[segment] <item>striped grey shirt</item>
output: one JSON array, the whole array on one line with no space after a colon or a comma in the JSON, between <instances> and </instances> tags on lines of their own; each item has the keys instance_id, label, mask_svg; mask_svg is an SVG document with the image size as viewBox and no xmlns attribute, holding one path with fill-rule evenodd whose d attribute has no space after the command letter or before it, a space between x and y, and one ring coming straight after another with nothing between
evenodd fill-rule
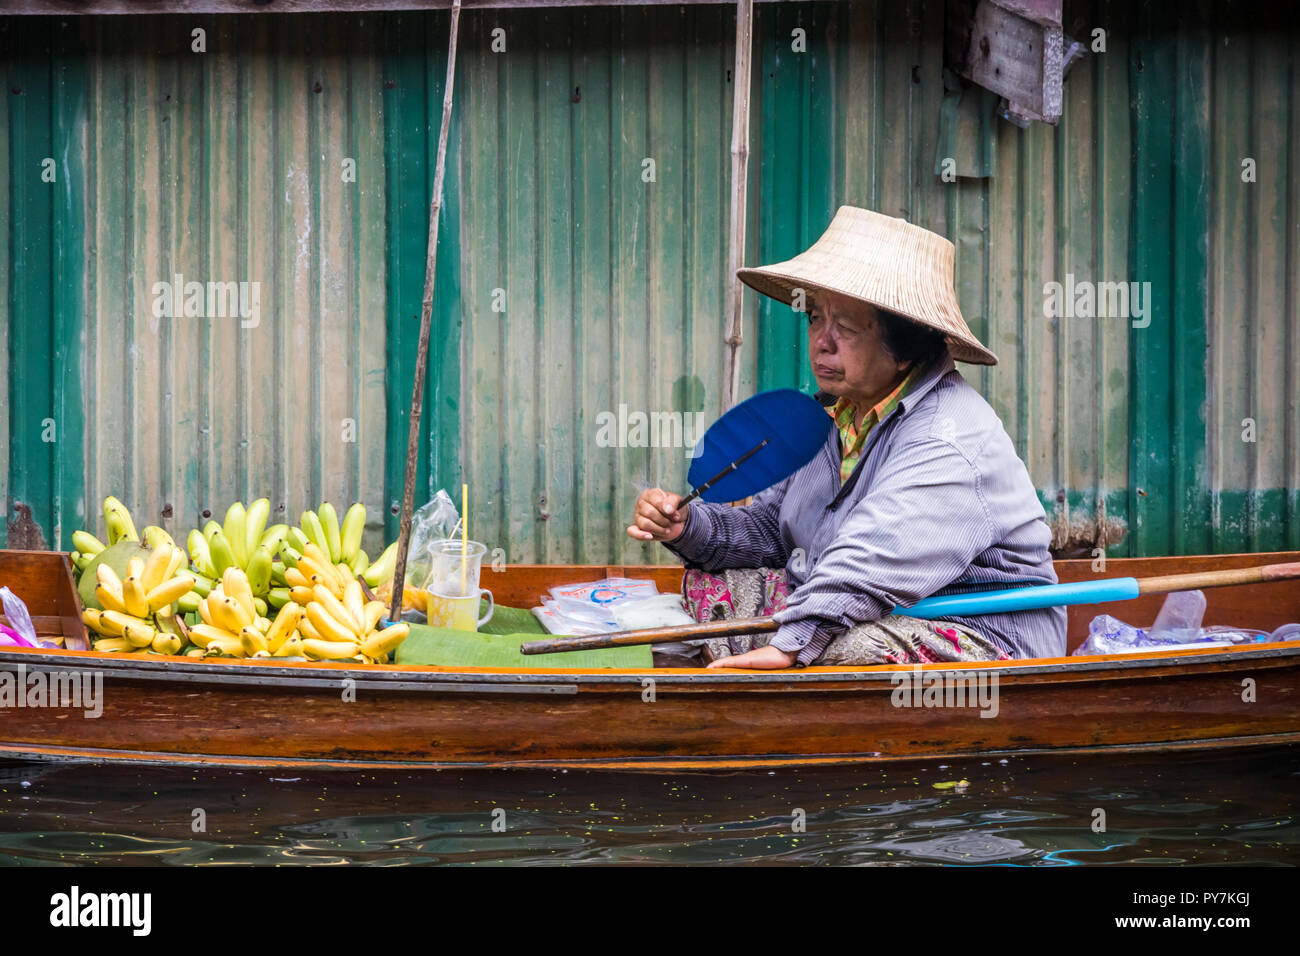
<instances>
[{"instance_id":1,"label":"striped grey shirt","mask_svg":"<svg viewBox=\"0 0 1300 956\"><path fill-rule=\"evenodd\" d=\"M1049 551L1050 529L1026 468L992 408L944 356L870 433L856 467L847 481L840 485L840 438L835 428L816 457L792 476L756 496L748 507L694 501L682 536L665 546L689 565L709 571L746 567L786 567L792 590L788 606L774 616L781 627L771 644L787 652L797 652L800 665L815 661L834 637L853 625L888 615L896 604L905 608L928 596L1057 582ZM991 638L1013 657L1060 656L1066 654L1065 611L1060 608L949 618Z\"/></svg>"}]
</instances>

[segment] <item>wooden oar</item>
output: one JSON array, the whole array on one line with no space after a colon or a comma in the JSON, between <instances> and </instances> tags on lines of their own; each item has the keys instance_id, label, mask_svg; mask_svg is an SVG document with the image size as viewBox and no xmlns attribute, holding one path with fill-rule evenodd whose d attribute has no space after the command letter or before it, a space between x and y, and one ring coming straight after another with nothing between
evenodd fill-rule
<instances>
[{"instance_id":1,"label":"wooden oar","mask_svg":"<svg viewBox=\"0 0 1300 956\"><path fill-rule=\"evenodd\" d=\"M910 608L895 607L892 613L928 619L940 619L956 615L965 616L1058 606L1104 603L1131 599L1143 595L1300 579L1300 561L1247 568L1156 576L1140 579L1128 577L926 598ZM774 631L780 626L770 617L718 621L701 624L649 629L585 636L542 639L523 643L520 652L530 655L693 640L737 634L750 634Z\"/></svg>"}]
</instances>

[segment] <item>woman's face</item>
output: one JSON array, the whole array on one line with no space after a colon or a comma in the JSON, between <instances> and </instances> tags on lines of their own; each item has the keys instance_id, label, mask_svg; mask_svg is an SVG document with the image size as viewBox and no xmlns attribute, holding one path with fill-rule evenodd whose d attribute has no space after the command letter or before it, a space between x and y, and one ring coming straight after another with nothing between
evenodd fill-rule
<instances>
[{"instance_id":1,"label":"woman's face","mask_svg":"<svg viewBox=\"0 0 1300 956\"><path fill-rule=\"evenodd\" d=\"M874 404L894 389L911 364L897 362L884 348L875 309L872 305L835 293L823 293L811 298L807 314L808 320L809 354L812 370L820 389L838 397L846 397L858 403Z\"/></svg>"}]
</instances>

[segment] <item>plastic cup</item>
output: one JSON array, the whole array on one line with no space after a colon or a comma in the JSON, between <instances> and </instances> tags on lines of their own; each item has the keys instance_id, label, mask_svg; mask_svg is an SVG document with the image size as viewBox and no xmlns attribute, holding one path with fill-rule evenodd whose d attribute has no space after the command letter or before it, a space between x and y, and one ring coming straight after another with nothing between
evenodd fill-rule
<instances>
[{"instance_id":1,"label":"plastic cup","mask_svg":"<svg viewBox=\"0 0 1300 956\"><path fill-rule=\"evenodd\" d=\"M469 540L464 554L461 539L441 539L434 542L430 549L431 571L426 587L430 592L446 597L477 597L480 589L480 577L482 561L487 549L484 543Z\"/></svg>"}]
</instances>

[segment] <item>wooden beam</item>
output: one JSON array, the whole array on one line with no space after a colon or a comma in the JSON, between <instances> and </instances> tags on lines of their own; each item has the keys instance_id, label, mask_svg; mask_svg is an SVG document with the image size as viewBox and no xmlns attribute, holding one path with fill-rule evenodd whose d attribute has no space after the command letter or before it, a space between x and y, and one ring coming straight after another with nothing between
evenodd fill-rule
<instances>
[{"instance_id":1,"label":"wooden beam","mask_svg":"<svg viewBox=\"0 0 1300 956\"><path fill-rule=\"evenodd\" d=\"M735 275L744 263L747 215L747 168L749 153L750 85L752 45L753 0L736 0L736 31L734 71L731 189L728 251L726 315L726 353L721 409L724 413L736 403L740 374L740 347L743 342L743 285Z\"/></svg>"},{"instance_id":2,"label":"wooden beam","mask_svg":"<svg viewBox=\"0 0 1300 956\"><path fill-rule=\"evenodd\" d=\"M452 0L9 0L2 12L6 14L49 15L218 14L373 12L452 9ZM520 8L613 6L689 5L722 4L730 0L466 0L461 4L464 10ZM781 2L809 2L809 0L781 0ZM778 2L778 0L757 0L757 2Z\"/></svg>"}]
</instances>

